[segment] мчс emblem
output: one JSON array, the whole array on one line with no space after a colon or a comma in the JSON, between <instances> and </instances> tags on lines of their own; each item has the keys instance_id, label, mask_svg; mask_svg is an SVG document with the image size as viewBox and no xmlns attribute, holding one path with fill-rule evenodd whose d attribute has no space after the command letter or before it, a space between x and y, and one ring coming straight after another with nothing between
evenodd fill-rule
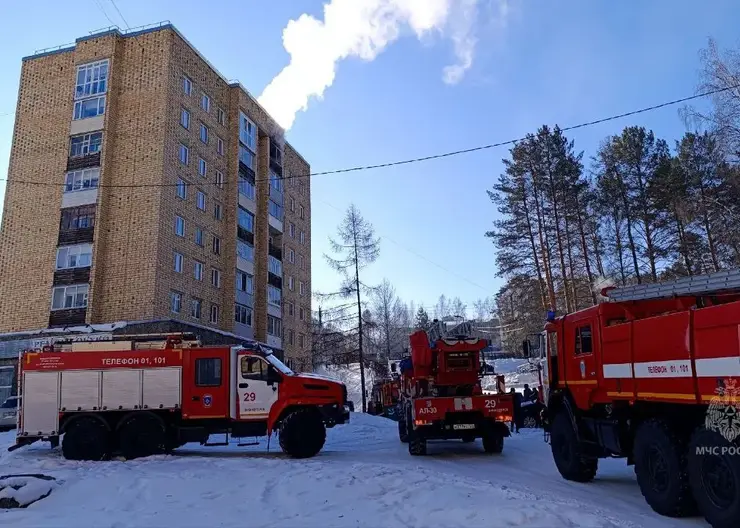
<instances>
[{"instance_id":1,"label":"\u043c\u0447\u0441 emblem","mask_svg":"<svg viewBox=\"0 0 740 528\"><path fill-rule=\"evenodd\" d=\"M705 428L719 433L729 442L733 442L740 437L740 413L737 406L740 402L740 390L736 385L735 380L728 380L725 387L721 387L716 390L717 395L712 398L707 410L705 421Z\"/></svg>"}]
</instances>

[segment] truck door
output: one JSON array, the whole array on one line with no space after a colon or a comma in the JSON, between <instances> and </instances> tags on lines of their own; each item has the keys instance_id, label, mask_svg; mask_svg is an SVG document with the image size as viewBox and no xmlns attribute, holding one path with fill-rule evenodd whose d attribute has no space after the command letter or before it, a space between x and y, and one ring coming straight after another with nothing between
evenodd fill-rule
<instances>
[{"instance_id":1,"label":"truck door","mask_svg":"<svg viewBox=\"0 0 740 528\"><path fill-rule=\"evenodd\" d=\"M223 418L227 417L229 411L228 388L228 377L224 373L224 368L228 368L227 355L228 349L190 348L192 349L183 349L184 358L183 365L183 392L182 405L183 417L191 419Z\"/></svg>"},{"instance_id":2,"label":"truck door","mask_svg":"<svg viewBox=\"0 0 740 528\"><path fill-rule=\"evenodd\" d=\"M244 354L239 357L238 393L239 403L239 419L246 420L260 420L267 419L271 408L278 398L279 383L268 383L268 364L265 360L258 356Z\"/></svg>"},{"instance_id":3,"label":"truck door","mask_svg":"<svg viewBox=\"0 0 740 528\"><path fill-rule=\"evenodd\" d=\"M591 394L597 387L597 378L595 352L595 348L598 342L595 335L594 319L590 318L572 321L566 325L565 344L568 357L566 371L566 382L575 398L577 405L582 408L588 408L590 404Z\"/></svg>"}]
</instances>

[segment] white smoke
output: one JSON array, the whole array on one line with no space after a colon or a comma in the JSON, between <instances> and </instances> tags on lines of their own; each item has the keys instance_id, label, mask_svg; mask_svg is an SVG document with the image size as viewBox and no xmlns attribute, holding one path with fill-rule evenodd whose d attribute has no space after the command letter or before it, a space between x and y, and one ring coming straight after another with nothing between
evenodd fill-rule
<instances>
[{"instance_id":1,"label":"white smoke","mask_svg":"<svg viewBox=\"0 0 740 528\"><path fill-rule=\"evenodd\" d=\"M609 298L601 295L602 289L609 287L615 286L616 282L612 278L600 276L596 276L592 284L592 290L596 296L596 300L598 304L609 301Z\"/></svg>"},{"instance_id":2,"label":"white smoke","mask_svg":"<svg viewBox=\"0 0 740 528\"><path fill-rule=\"evenodd\" d=\"M268 85L257 100L286 131L291 128L297 112L305 110L311 97L322 98L325 90L333 84L338 62L349 57L356 57L370 62L391 43L398 39L403 28L409 26L419 40L435 31L452 39L456 62L444 68L443 78L446 83L454 84L460 81L473 62L476 42L474 25L479 14L478 6L479 0L330 0L324 7L323 22L304 13L298 19L289 21L283 32L283 44L290 57L290 62ZM497 16L506 17L508 0L495 0L500 6Z\"/></svg>"}]
</instances>

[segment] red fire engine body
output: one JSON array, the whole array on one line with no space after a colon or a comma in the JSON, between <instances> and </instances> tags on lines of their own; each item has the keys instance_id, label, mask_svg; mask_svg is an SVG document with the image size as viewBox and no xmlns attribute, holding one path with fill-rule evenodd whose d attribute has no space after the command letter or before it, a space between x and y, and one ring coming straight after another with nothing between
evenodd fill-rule
<instances>
[{"instance_id":1,"label":"red fire engine body","mask_svg":"<svg viewBox=\"0 0 740 528\"><path fill-rule=\"evenodd\" d=\"M503 449L504 437L511 435L506 423L512 420L513 404L511 396L504 394L483 394L480 383L482 374L480 353L488 345L487 340L463 336L445 337L436 321L429 333L419 330L410 336L411 356L400 363L401 377L401 399L399 403L398 420L399 439L403 442L408 442L410 455L423 455L427 454L427 439L459 439L470 442L482 437L485 453L500 453Z\"/></svg>"},{"instance_id":2,"label":"red fire engine body","mask_svg":"<svg viewBox=\"0 0 740 528\"><path fill-rule=\"evenodd\" d=\"M599 457L624 457L634 466L638 482L646 501L658 513L670 516L690 515L698 509L715 528L737 528L740 524L740 419L737 406L740 400L740 269L656 284L603 290L612 301L559 317L550 316L540 340L540 351L547 356L544 380L546 395L545 428L549 433L554 459L562 477L584 483L594 478Z\"/></svg>"},{"instance_id":3,"label":"red fire engine body","mask_svg":"<svg viewBox=\"0 0 740 528\"><path fill-rule=\"evenodd\" d=\"M267 436L278 430L282 449L291 456L302 458L316 455L324 445L327 427L349 422L346 387L340 382L310 374L296 374L275 357L271 350L260 345L201 347L197 342L171 338L158 343L138 344L129 340L106 343L73 344L73 351L27 351L20 354L19 388L24 400L19 415L16 448L41 439L58 445L61 434L64 458L82 460L102 460L116 453L132 458L170 451L189 442L199 442L204 445L227 445L229 435L235 438ZM225 443L209 444L208 440L212 434L225 434Z\"/></svg>"}]
</instances>

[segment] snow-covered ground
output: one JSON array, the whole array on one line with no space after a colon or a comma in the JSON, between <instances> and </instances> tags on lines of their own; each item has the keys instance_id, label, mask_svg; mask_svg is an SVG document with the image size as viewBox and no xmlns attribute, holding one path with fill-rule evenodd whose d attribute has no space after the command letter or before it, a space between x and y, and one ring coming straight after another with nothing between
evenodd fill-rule
<instances>
[{"instance_id":1,"label":"snow-covered ground","mask_svg":"<svg viewBox=\"0 0 740 528\"><path fill-rule=\"evenodd\" d=\"M559 477L540 431L528 430L507 439L503 455L484 455L480 441L470 445L455 441L432 444L428 457L411 457L397 438L396 423L384 418L352 413L350 424L330 429L326 446L316 458L294 461L281 453L274 438L268 453L266 443L250 448L185 446L170 456L158 456L140 460L87 463L64 461L58 448L52 451L47 444L34 445L9 453L5 449L13 442L14 432L0 433L0 474L43 473L58 479L51 495L23 510L0 510L1 527L103 527L154 526L201 527L205 526L272 527L392 527L492 527L505 526L570 527L643 527L660 528L707 525L698 519L678 520L656 516L643 500L631 469L619 460L602 461L596 481L587 485L568 482Z\"/></svg>"}]
</instances>

